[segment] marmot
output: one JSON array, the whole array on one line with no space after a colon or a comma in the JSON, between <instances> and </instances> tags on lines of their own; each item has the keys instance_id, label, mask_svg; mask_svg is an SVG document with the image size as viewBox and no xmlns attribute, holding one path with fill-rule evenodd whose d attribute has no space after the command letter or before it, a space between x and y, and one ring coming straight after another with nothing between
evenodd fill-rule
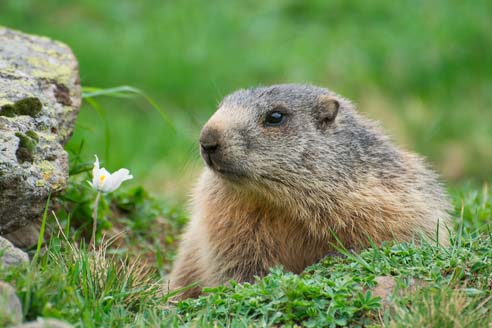
<instances>
[{"instance_id":1,"label":"marmot","mask_svg":"<svg viewBox=\"0 0 492 328\"><path fill-rule=\"evenodd\" d=\"M215 113L205 125L200 136L201 153L206 165L193 194L191 220L183 236L169 281L172 290L192 285L179 298L196 297L203 287L220 285L232 279L240 282L253 281L254 277L266 275L271 267L279 265L292 272L297 273L334 251L335 233L346 248L357 249L370 245L370 240L376 244L389 240L408 241L415 237L425 236L444 245L448 244L448 231L450 204L437 176L420 157L402 150L395 146L376 124L359 114L351 102L327 89L310 85L286 84L240 90L226 96Z\"/></svg>"}]
</instances>

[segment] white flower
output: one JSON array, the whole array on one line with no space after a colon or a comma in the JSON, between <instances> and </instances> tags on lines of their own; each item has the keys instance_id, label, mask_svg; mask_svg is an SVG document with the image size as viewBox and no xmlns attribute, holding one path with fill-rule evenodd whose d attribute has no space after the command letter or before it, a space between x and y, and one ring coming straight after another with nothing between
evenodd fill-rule
<instances>
[{"instance_id":1,"label":"white flower","mask_svg":"<svg viewBox=\"0 0 492 328\"><path fill-rule=\"evenodd\" d=\"M96 159L94 163L94 166L92 171L93 179L91 184L94 189L99 192L109 193L115 190L120 186L123 181L129 180L133 178L133 176L129 174L129 170L125 168L120 169L112 174L108 172L105 168L100 168L99 161L97 155L95 155Z\"/></svg>"}]
</instances>

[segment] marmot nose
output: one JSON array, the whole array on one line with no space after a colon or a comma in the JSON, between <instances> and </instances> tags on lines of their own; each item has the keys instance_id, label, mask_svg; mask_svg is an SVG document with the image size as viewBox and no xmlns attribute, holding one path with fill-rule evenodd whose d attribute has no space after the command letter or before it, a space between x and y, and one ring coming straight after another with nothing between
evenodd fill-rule
<instances>
[{"instance_id":1,"label":"marmot nose","mask_svg":"<svg viewBox=\"0 0 492 328\"><path fill-rule=\"evenodd\" d=\"M200 137L200 141L201 149L205 152L209 154L215 152L219 147L219 134L217 130L209 128L205 128L202 132Z\"/></svg>"},{"instance_id":2,"label":"marmot nose","mask_svg":"<svg viewBox=\"0 0 492 328\"><path fill-rule=\"evenodd\" d=\"M203 151L205 151L207 153L212 153L216 151L218 147L218 143L208 144L201 143L201 147Z\"/></svg>"}]
</instances>

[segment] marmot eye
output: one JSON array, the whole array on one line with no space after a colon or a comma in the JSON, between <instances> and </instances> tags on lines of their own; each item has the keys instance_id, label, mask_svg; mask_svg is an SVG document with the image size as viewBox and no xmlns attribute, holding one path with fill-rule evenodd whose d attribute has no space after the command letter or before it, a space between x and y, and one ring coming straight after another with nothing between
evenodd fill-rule
<instances>
[{"instance_id":1,"label":"marmot eye","mask_svg":"<svg viewBox=\"0 0 492 328\"><path fill-rule=\"evenodd\" d=\"M283 124L286 120L286 115L278 111L273 111L269 113L268 113L265 120L265 125L268 126L278 126Z\"/></svg>"}]
</instances>

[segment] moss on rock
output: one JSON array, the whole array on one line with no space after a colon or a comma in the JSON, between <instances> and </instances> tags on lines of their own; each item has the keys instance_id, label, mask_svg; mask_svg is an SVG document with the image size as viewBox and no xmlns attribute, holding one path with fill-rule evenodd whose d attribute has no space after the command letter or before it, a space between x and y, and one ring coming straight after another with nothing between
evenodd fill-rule
<instances>
[{"instance_id":1,"label":"moss on rock","mask_svg":"<svg viewBox=\"0 0 492 328\"><path fill-rule=\"evenodd\" d=\"M28 161L29 162L33 162L34 158L33 153L39 141L39 137L37 135L34 131L29 131L25 133L27 134L23 134L19 132L15 133L15 136L19 138L19 145L16 154L18 161L21 163Z\"/></svg>"},{"instance_id":2,"label":"moss on rock","mask_svg":"<svg viewBox=\"0 0 492 328\"><path fill-rule=\"evenodd\" d=\"M30 130L26 132L26 136L30 137L33 140L37 142L39 142L39 137L37 133L31 130Z\"/></svg>"},{"instance_id":3,"label":"moss on rock","mask_svg":"<svg viewBox=\"0 0 492 328\"><path fill-rule=\"evenodd\" d=\"M38 98L34 97L29 97L20 100L13 104L9 104L5 105L0 108L0 116L13 117L19 115L26 115L34 117L40 113L42 109L42 103Z\"/></svg>"},{"instance_id":4,"label":"moss on rock","mask_svg":"<svg viewBox=\"0 0 492 328\"><path fill-rule=\"evenodd\" d=\"M25 98L16 102L14 106L16 107L17 111L20 115L28 115L32 117L34 117L38 114L39 114L42 108L42 104L40 100L38 98L34 97L28 97L30 98Z\"/></svg>"},{"instance_id":5,"label":"moss on rock","mask_svg":"<svg viewBox=\"0 0 492 328\"><path fill-rule=\"evenodd\" d=\"M8 105L3 105L0 109L0 116L11 117L17 116L16 115L16 111L15 106L11 104L6 104Z\"/></svg>"}]
</instances>

